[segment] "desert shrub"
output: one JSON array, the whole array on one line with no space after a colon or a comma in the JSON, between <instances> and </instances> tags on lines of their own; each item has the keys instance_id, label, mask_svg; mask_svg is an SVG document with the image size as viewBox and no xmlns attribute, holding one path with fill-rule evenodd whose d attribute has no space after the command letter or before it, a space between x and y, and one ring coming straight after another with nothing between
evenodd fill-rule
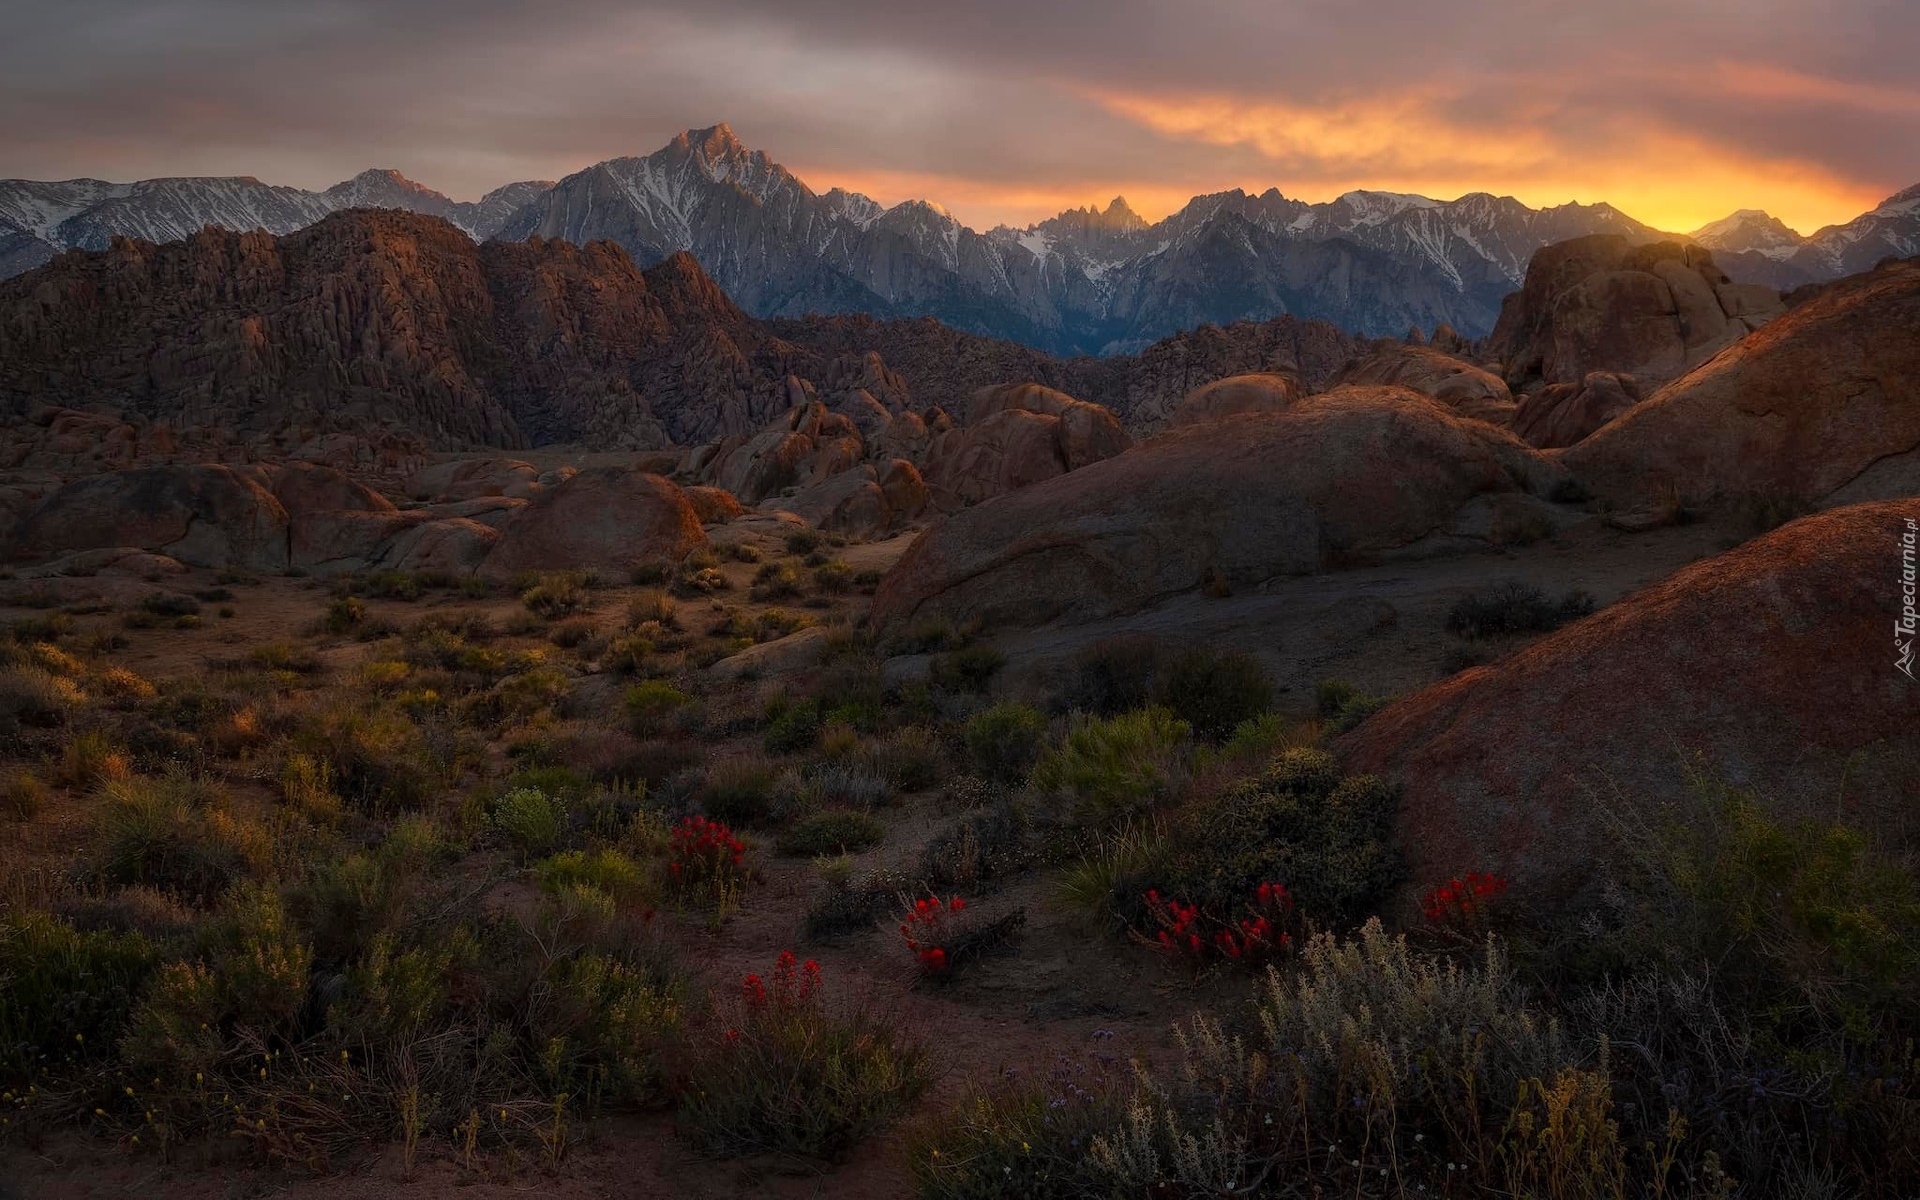
<instances>
[{"instance_id":1,"label":"desert shrub","mask_svg":"<svg viewBox=\"0 0 1920 1200\"><path fill-rule=\"evenodd\" d=\"M944 751L938 739L924 726L908 725L894 731L866 748L866 756L874 770L891 784L894 790L905 793L921 791L936 784L943 773Z\"/></svg>"},{"instance_id":2,"label":"desert shrub","mask_svg":"<svg viewBox=\"0 0 1920 1200\"><path fill-rule=\"evenodd\" d=\"M810 941L823 941L869 929L909 891L910 881L899 872L884 867L856 873L851 858L843 856L827 860L820 865L821 884L809 901L803 924L803 935Z\"/></svg>"},{"instance_id":3,"label":"desert shrub","mask_svg":"<svg viewBox=\"0 0 1920 1200\"><path fill-rule=\"evenodd\" d=\"M799 573L790 563L766 563L756 572L748 596L756 602L777 601L796 599L805 594Z\"/></svg>"},{"instance_id":4,"label":"desert shrub","mask_svg":"<svg viewBox=\"0 0 1920 1200\"><path fill-rule=\"evenodd\" d=\"M1623 1166L1604 1075L1578 1075L1578 1056L1551 1020L1530 1008L1497 945L1472 966L1420 957L1373 920L1349 941L1318 935L1303 949L1304 969L1294 978L1272 971L1257 1010L1259 1031L1246 1041L1228 1036L1212 1018L1198 1015L1182 1033L1182 1070L1135 1089L1126 1123L1093 1141L1092 1158L1116 1194L1239 1192L1255 1181L1311 1170L1310 1147L1340 1145L1342 1154L1312 1172L1328 1189L1352 1187L1387 1170L1408 1192L1452 1186L1500 1189L1498 1194L1581 1196L1619 1194L1601 1186ZM1590 1161L1564 1161L1549 1193L1542 1161L1578 1147L1594 1152ZM1539 1120L1542 1091L1569 1102L1560 1112L1572 1129Z\"/></svg>"},{"instance_id":5,"label":"desert shrub","mask_svg":"<svg viewBox=\"0 0 1920 1200\"><path fill-rule=\"evenodd\" d=\"M322 623L329 633L339 635L351 632L363 624L367 616L366 604L355 597L348 596L335 599L329 603Z\"/></svg>"},{"instance_id":6,"label":"desert shrub","mask_svg":"<svg viewBox=\"0 0 1920 1200\"><path fill-rule=\"evenodd\" d=\"M253 648L247 655L247 663L259 669L301 675L314 675L325 671L326 663L317 650L309 646L286 643L269 643Z\"/></svg>"},{"instance_id":7,"label":"desert shrub","mask_svg":"<svg viewBox=\"0 0 1920 1200\"><path fill-rule=\"evenodd\" d=\"M585 646L598 650L599 629L591 620L576 618L561 621L553 627L548 636L551 643L562 649L574 650Z\"/></svg>"},{"instance_id":8,"label":"desert shrub","mask_svg":"<svg viewBox=\"0 0 1920 1200\"><path fill-rule=\"evenodd\" d=\"M822 564L815 568L813 575L815 590L826 595L842 595L852 589L852 571L849 565L842 561L834 560Z\"/></svg>"},{"instance_id":9,"label":"desert shrub","mask_svg":"<svg viewBox=\"0 0 1920 1200\"><path fill-rule=\"evenodd\" d=\"M271 840L265 828L230 812L223 792L214 784L176 770L162 777L128 777L103 783L94 813L95 873L102 882L114 885L144 885L201 902L212 900L242 880L263 875L271 864Z\"/></svg>"},{"instance_id":10,"label":"desert shrub","mask_svg":"<svg viewBox=\"0 0 1920 1200\"><path fill-rule=\"evenodd\" d=\"M1033 771L1032 786L1067 806L1070 820L1081 825L1112 825L1170 802L1186 784L1191 728L1164 709L1151 708L1110 718L1084 718L1071 727L1063 743L1043 753Z\"/></svg>"},{"instance_id":11,"label":"desert shrub","mask_svg":"<svg viewBox=\"0 0 1920 1200\"><path fill-rule=\"evenodd\" d=\"M861 852L879 844L884 836L884 826L869 813L851 809L828 809L801 819L781 835L777 844L781 854L809 857Z\"/></svg>"},{"instance_id":12,"label":"desert shrub","mask_svg":"<svg viewBox=\"0 0 1920 1200\"><path fill-rule=\"evenodd\" d=\"M1369 914L1402 876L1402 866L1394 835L1398 804L1393 790L1370 776L1343 777L1335 759L1323 750L1297 749L1283 752L1262 775L1229 788L1184 815L1169 832L1170 850L1159 878L1150 881L1162 891L1221 919L1233 917L1262 883L1284 884L1307 916L1324 925L1347 925Z\"/></svg>"},{"instance_id":13,"label":"desert shrub","mask_svg":"<svg viewBox=\"0 0 1920 1200\"><path fill-rule=\"evenodd\" d=\"M542 889L554 895L573 888L593 888L620 902L642 895L647 890L648 880L639 864L619 850L604 847L593 851L571 850L550 857L537 864L534 870L535 877Z\"/></svg>"},{"instance_id":14,"label":"desert shrub","mask_svg":"<svg viewBox=\"0 0 1920 1200\"><path fill-rule=\"evenodd\" d=\"M290 920L277 891L256 887L239 896L215 924L205 946L205 962L174 962L162 968L134 1017L124 1045L130 1064L161 1074L212 1071L228 1037L240 1031L268 1037L292 1030L308 993L313 954Z\"/></svg>"},{"instance_id":15,"label":"desert shrub","mask_svg":"<svg viewBox=\"0 0 1920 1200\"><path fill-rule=\"evenodd\" d=\"M1368 696L1351 683L1336 679L1326 679L1316 683L1316 712L1333 734L1343 733L1355 727L1389 702L1389 698Z\"/></svg>"},{"instance_id":16,"label":"desert shrub","mask_svg":"<svg viewBox=\"0 0 1920 1200\"><path fill-rule=\"evenodd\" d=\"M489 824L523 855L539 855L553 848L563 837L567 828L567 810L564 802L536 788L520 787L509 790L494 800L489 813Z\"/></svg>"},{"instance_id":17,"label":"desert shrub","mask_svg":"<svg viewBox=\"0 0 1920 1200\"><path fill-rule=\"evenodd\" d=\"M1039 758L1045 742L1048 720L1036 710L1024 704L1005 703L976 714L966 725L964 739L971 761L983 778L1015 787L1025 782Z\"/></svg>"},{"instance_id":18,"label":"desert shrub","mask_svg":"<svg viewBox=\"0 0 1920 1200\"><path fill-rule=\"evenodd\" d=\"M201 611L201 604L191 596L157 592L145 596L140 603L140 610L157 617L175 618L199 615Z\"/></svg>"},{"instance_id":19,"label":"desert shrub","mask_svg":"<svg viewBox=\"0 0 1920 1200\"><path fill-rule=\"evenodd\" d=\"M289 754L282 767L279 781L282 799L311 820L329 824L340 816L342 804L333 787L331 766L327 761L295 751Z\"/></svg>"},{"instance_id":20,"label":"desert shrub","mask_svg":"<svg viewBox=\"0 0 1920 1200\"><path fill-rule=\"evenodd\" d=\"M124 778L132 770L126 751L103 731L90 730L75 735L64 745L55 774L60 783L77 790L87 790L104 782Z\"/></svg>"},{"instance_id":21,"label":"desert shrub","mask_svg":"<svg viewBox=\"0 0 1920 1200\"><path fill-rule=\"evenodd\" d=\"M952 690L977 693L986 691L993 677L1005 664L1004 656L990 647L968 646L939 656L930 664L931 678L936 685Z\"/></svg>"},{"instance_id":22,"label":"desert shrub","mask_svg":"<svg viewBox=\"0 0 1920 1200\"><path fill-rule=\"evenodd\" d=\"M823 545L824 537L817 529L800 529L789 533L785 539L785 548L789 554L805 556L814 553Z\"/></svg>"},{"instance_id":23,"label":"desert shrub","mask_svg":"<svg viewBox=\"0 0 1920 1200\"><path fill-rule=\"evenodd\" d=\"M767 753L779 755L793 754L812 748L817 741L821 722L819 701L813 699L789 700L782 699L769 714L769 721L763 740Z\"/></svg>"},{"instance_id":24,"label":"desert shrub","mask_svg":"<svg viewBox=\"0 0 1920 1200\"><path fill-rule=\"evenodd\" d=\"M1075 656L1068 676L1056 702L1061 711L1083 711L1107 718L1149 706L1166 649L1157 640L1143 636L1124 636L1099 640Z\"/></svg>"},{"instance_id":25,"label":"desert shrub","mask_svg":"<svg viewBox=\"0 0 1920 1200\"><path fill-rule=\"evenodd\" d=\"M893 799L893 788L889 781L863 764L846 760L816 764L803 772L795 802L804 809L836 808L865 810L885 805Z\"/></svg>"},{"instance_id":26,"label":"desert shrub","mask_svg":"<svg viewBox=\"0 0 1920 1200\"><path fill-rule=\"evenodd\" d=\"M926 1087L932 1076L924 1052L901 1036L891 1024L864 1010L828 1005L815 963L797 964L792 953L783 953L768 981L755 974L745 977L738 998L722 1001L715 1034L699 1047L691 1084L682 1095L677 1109L686 1132L707 1152L727 1156L763 1151L835 1160L898 1117Z\"/></svg>"},{"instance_id":27,"label":"desert shrub","mask_svg":"<svg viewBox=\"0 0 1920 1200\"><path fill-rule=\"evenodd\" d=\"M85 694L74 681L33 665L12 665L0 669L0 719L32 727L55 727L64 723L87 702Z\"/></svg>"},{"instance_id":28,"label":"desert shrub","mask_svg":"<svg viewBox=\"0 0 1920 1200\"><path fill-rule=\"evenodd\" d=\"M32 772L22 769L10 772L0 784L0 814L18 820L32 820L44 810L48 793L46 785Z\"/></svg>"},{"instance_id":29,"label":"desert shrub","mask_svg":"<svg viewBox=\"0 0 1920 1200\"><path fill-rule=\"evenodd\" d=\"M896 637L889 648L893 654L920 654L937 653L959 648L965 641L947 620L939 618L921 619Z\"/></svg>"},{"instance_id":30,"label":"desert shrub","mask_svg":"<svg viewBox=\"0 0 1920 1200\"><path fill-rule=\"evenodd\" d=\"M540 576L538 580L520 591L521 602L530 613L549 621L576 614L590 607L591 602L587 587L587 580L578 572L558 572Z\"/></svg>"},{"instance_id":31,"label":"desert shrub","mask_svg":"<svg viewBox=\"0 0 1920 1200\"><path fill-rule=\"evenodd\" d=\"M1235 651L1193 647L1176 652L1159 666L1154 685L1155 702L1191 725L1198 736L1214 743L1225 739L1244 721L1255 719L1272 708L1274 689L1266 668L1255 657Z\"/></svg>"},{"instance_id":32,"label":"desert shrub","mask_svg":"<svg viewBox=\"0 0 1920 1200\"><path fill-rule=\"evenodd\" d=\"M18 908L0 919L0 1032L0 1079L12 1086L31 1084L46 1073L111 1059L158 957L154 947L141 935L81 931L47 914Z\"/></svg>"},{"instance_id":33,"label":"desert shrub","mask_svg":"<svg viewBox=\"0 0 1920 1200\"><path fill-rule=\"evenodd\" d=\"M700 807L709 817L732 824L748 825L764 822L772 816L777 795L778 772L766 759L749 756L720 761L712 765L700 787L697 796Z\"/></svg>"},{"instance_id":34,"label":"desert shrub","mask_svg":"<svg viewBox=\"0 0 1920 1200\"><path fill-rule=\"evenodd\" d=\"M1028 812L1011 801L1001 799L958 817L923 846L915 868L916 879L924 888L970 887L982 881L1007 877L1031 865L1038 858L1032 845L1033 826Z\"/></svg>"},{"instance_id":35,"label":"desert shrub","mask_svg":"<svg viewBox=\"0 0 1920 1200\"><path fill-rule=\"evenodd\" d=\"M1594 612L1594 599L1584 591L1569 591L1555 602L1540 588L1515 581L1507 581L1463 596L1449 611L1446 627L1449 631L1469 639L1515 634L1551 631L1570 621Z\"/></svg>"},{"instance_id":36,"label":"desert shrub","mask_svg":"<svg viewBox=\"0 0 1920 1200\"><path fill-rule=\"evenodd\" d=\"M123 667L109 667L97 673L93 681L94 688L104 698L119 707L131 707L150 702L157 696L158 692L154 684L134 671Z\"/></svg>"},{"instance_id":37,"label":"desert shrub","mask_svg":"<svg viewBox=\"0 0 1920 1200\"><path fill-rule=\"evenodd\" d=\"M634 585L646 587L655 587L664 585L672 579L674 572L673 564L663 561L652 561L638 564L630 571L630 580Z\"/></svg>"},{"instance_id":38,"label":"desert shrub","mask_svg":"<svg viewBox=\"0 0 1920 1200\"><path fill-rule=\"evenodd\" d=\"M1125 1126L1134 1077L1114 1055L1097 1050L1089 1054L1061 1055L1042 1077L1009 1077L990 1091L974 1085L960 1100L911 1131L907 1152L918 1195L923 1200L983 1200L1005 1196L1087 1199L1112 1195L1108 1178L1089 1152L1096 1141Z\"/></svg>"},{"instance_id":39,"label":"desert shrub","mask_svg":"<svg viewBox=\"0 0 1920 1200\"><path fill-rule=\"evenodd\" d=\"M623 697L623 704L629 723L635 734L642 737L655 736L664 731L670 720L690 703L691 698L663 680L648 680L626 688Z\"/></svg>"},{"instance_id":40,"label":"desert shrub","mask_svg":"<svg viewBox=\"0 0 1920 1200\"><path fill-rule=\"evenodd\" d=\"M1816 1042L1836 1035L1861 1043L1920 1022L1920 880L1906 863L1877 848L1857 829L1824 817L1776 818L1754 793L1694 776L1690 803L1647 825L1622 821L1619 842L1630 855L1620 874L1625 902L1614 951L1621 962L1642 963L1652 953L1681 971L1712 964L1722 991L1741 998L1762 1028L1783 1039Z\"/></svg>"},{"instance_id":41,"label":"desert shrub","mask_svg":"<svg viewBox=\"0 0 1920 1200\"><path fill-rule=\"evenodd\" d=\"M376 816L422 808L437 791L436 770L420 728L407 717L384 706L353 706L342 704L321 711L295 734L295 748L327 764L339 797L361 811Z\"/></svg>"}]
</instances>

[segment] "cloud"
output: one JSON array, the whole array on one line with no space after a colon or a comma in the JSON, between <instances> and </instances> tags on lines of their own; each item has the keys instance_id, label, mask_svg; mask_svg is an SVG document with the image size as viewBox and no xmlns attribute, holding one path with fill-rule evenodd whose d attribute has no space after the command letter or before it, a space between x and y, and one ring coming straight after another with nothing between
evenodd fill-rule
<instances>
[{"instance_id":1,"label":"cloud","mask_svg":"<svg viewBox=\"0 0 1920 1200\"><path fill-rule=\"evenodd\" d=\"M1166 211L1191 194L1241 186L1321 199L1359 185L1426 192L1508 191L1534 203L1607 198L1650 223L1688 228L1736 207L1765 207L1802 228L1843 219L1920 177L1920 93L1910 61L1920 15L1907 0L1639 0L1576 7L1547 0L1459 0L1443 9L1410 0L973 0L962 6L874 0L575 0L564 8L498 0L312 0L297 6L242 0L69 0L16 14L0 51L0 175L135 177L160 174L239 173L321 187L370 165L391 166L464 198L514 178L555 177L610 156L650 152L679 130L723 120L819 188L853 185L891 201L924 194L980 227L1125 193L1146 213Z\"/></svg>"}]
</instances>

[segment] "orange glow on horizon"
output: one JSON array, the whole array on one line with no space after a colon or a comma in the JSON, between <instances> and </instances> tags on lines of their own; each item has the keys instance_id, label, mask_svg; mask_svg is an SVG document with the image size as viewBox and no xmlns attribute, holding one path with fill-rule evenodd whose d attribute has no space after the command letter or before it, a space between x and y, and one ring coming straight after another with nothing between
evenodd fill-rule
<instances>
[{"instance_id":1,"label":"orange glow on horizon","mask_svg":"<svg viewBox=\"0 0 1920 1200\"><path fill-rule=\"evenodd\" d=\"M1040 184L983 180L957 174L794 165L796 173L819 191L838 185L889 204L916 198L937 202L974 229L1030 225L1068 208L1104 205L1119 194L1148 221L1162 219L1196 195L1239 188L1256 193L1276 185L1287 197L1317 204L1357 188L1414 193L1442 200L1480 191L1513 196L1533 208L1604 201L1657 230L1684 234L1742 208L1762 208L1803 234L1850 220L1880 202L1893 189L1841 176L1817 163L1754 157L1685 132L1661 127L1610 130L1611 147L1592 151L1568 143L1552 131L1550 119L1489 128L1451 123L1441 116L1443 93L1414 91L1331 106L1311 106L1217 95L1155 96L1105 91L1082 94L1105 109L1162 137L1228 148L1251 149L1274 165L1266 178L1200 179L1178 183L1109 177ZM1715 86L1739 94L1826 100L1855 107L1920 110L1920 92L1855 85L1765 68L1723 64L1707 72Z\"/></svg>"}]
</instances>

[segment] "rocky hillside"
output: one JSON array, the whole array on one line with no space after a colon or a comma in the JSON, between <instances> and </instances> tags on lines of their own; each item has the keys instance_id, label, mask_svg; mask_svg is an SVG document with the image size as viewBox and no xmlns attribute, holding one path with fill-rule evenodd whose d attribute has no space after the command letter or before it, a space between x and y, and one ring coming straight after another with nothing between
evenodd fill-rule
<instances>
[{"instance_id":1,"label":"rocky hillside","mask_svg":"<svg viewBox=\"0 0 1920 1200\"><path fill-rule=\"evenodd\" d=\"M787 377L803 377L828 401L862 392L891 412L961 408L979 387L1032 380L1101 404L1143 428L1154 428L1191 388L1224 376L1278 369L1323 386L1360 346L1329 324L1285 318L1182 333L1130 358L1060 360L1012 343L967 335L933 321L841 317L765 322L743 313L690 255L678 254L643 272L620 246L543 239L476 245L444 220L395 211L354 210L285 237L210 230L164 246L122 239L103 252L69 254L40 270L0 284L0 406L21 418L44 404L106 412L186 430L216 428L274 441L265 454L328 432L402 431L434 448L588 443L600 448L690 446L757 432L788 408Z\"/></svg>"},{"instance_id":2,"label":"rocky hillside","mask_svg":"<svg viewBox=\"0 0 1920 1200\"><path fill-rule=\"evenodd\" d=\"M1762 210L1742 210L1693 232L1692 239L1715 252L1720 265L1738 280L1788 290L1808 283L1828 281L1870 270L1884 258L1920 255L1920 184L1889 197L1873 209L1848 222L1823 228L1805 237Z\"/></svg>"}]
</instances>

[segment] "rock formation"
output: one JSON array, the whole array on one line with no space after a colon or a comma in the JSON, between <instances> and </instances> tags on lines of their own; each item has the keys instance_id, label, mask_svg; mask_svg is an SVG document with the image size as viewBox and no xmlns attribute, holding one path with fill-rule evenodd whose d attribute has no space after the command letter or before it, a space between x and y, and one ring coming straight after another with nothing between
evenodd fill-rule
<instances>
[{"instance_id":1,"label":"rock formation","mask_svg":"<svg viewBox=\"0 0 1920 1200\"><path fill-rule=\"evenodd\" d=\"M1491 665L1467 671L1389 705L1335 745L1349 769L1382 775L1401 786L1402 844L1412 859L1416 889L1470 869L1498 871L1541 902L1586 888L1609 838L1610 814L1645 821L1658 805L1686 797L1690 765L1719 782L1760 787L1759 799L1778 815L1793 818L1810 801L1872 829L1912 824L1911 802L1920 785L1920 691L1893 666L1893 553L1906 521L1920 519L1920 500L1844 508L1797 521L1753 542L1690 567Z\"/></svg>"},{"instance_id":2,"label":"rock formation","mask_svg":"<svg viewBox=\"0 0 1920 1200\"><path fill-rule=\"evenodd\" d=\"M1777 293L1768 288L1731 283L1704 248L1669 241L1636 245L1621 237L1597 234L1546 247L1532 257L1522 289L1508 296L1488 345L1488 355L1504 364L1506 382L1517 393L1545 384L1578 384L1594 370L1631 374L1649 389L1681 374L1784 311Z\"/></svg>"},{"instance_id":3,"label":"rock formation","mask_svg":"<svg viewBox=\"0 0 1920 1200\"><path fill-rule=\"evenodd\" d=\"M1562 462L1594 491L1626 504L1666 489L1700 500L1724 495L1759 494L1828 503L1920 493L1920 318L1920 259L1908 259L1833 285L1659 392L1565 452Z\"/></svg>"},{"instance_id":4,"label":"rock formation","mask_svg":"<svg viewBox=\"0 0 1920 1200\"><path fill-rule=\"evenodd\" d=\"M1352 364L1339 375L1338 383L1358 385L1400 385L1429 396L1465 416L1502 426L1509 424L1516 409L1507 383L1490 372L1439 349L1424 345L1404 345L1385 349Z\"/></svg>"},{"instance_id":5,"label":"rock formation","mask_svg":"<svg viewBox=\"0 0 1920 1200\"><path fill-rule=\"evenodd\" d=\"M1529 508L1563 476L1559 469L1504 431L1459 416L1430 399L1402 388L1346 388L1307 399L1284 412L1230 417L1169 432L1127 452L958 512L922 535L884 582L872 609L876 627L894 627L924 618L978 619L994 627L1094 618L1135 609L1217 578L1237 588L1374 555L1489 544L1499 538L1510 508Z\"/></svg>"}]
</instances>

